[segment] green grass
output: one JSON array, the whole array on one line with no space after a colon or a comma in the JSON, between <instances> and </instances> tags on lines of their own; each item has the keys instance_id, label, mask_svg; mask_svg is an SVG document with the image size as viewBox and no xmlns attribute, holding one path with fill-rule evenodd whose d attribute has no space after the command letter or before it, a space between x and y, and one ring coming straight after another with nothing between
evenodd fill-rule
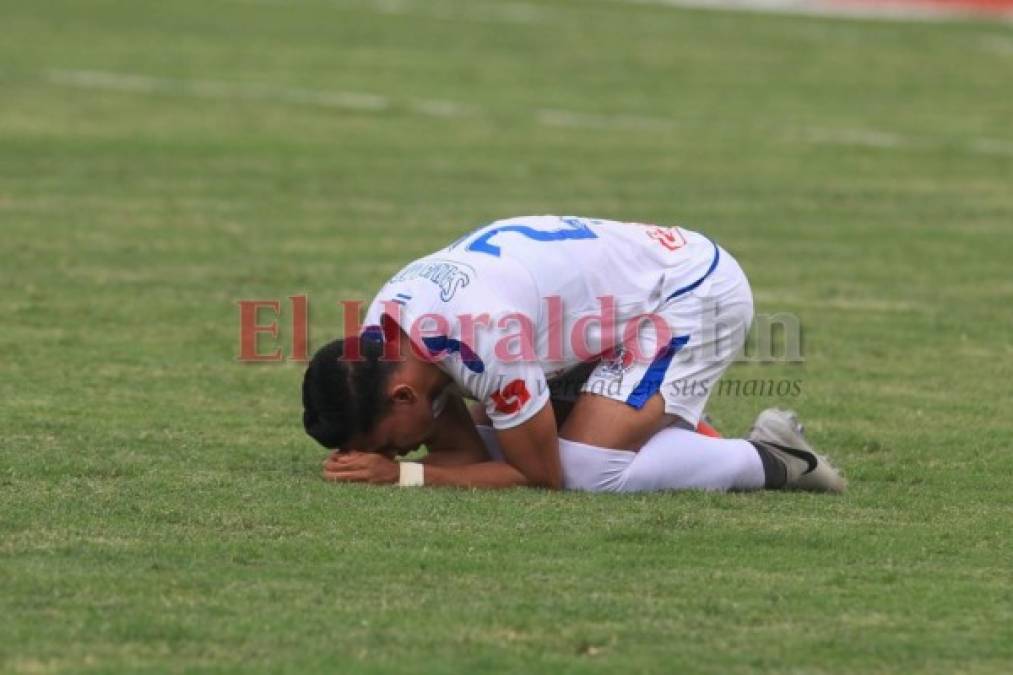
<instances>
[{"instance_id":1,"label":"green grass","mask_svg":"<svg viewBox=\"0 0 1013 675\"><path fill-rule=\"evenodd\" d=\"M1013 670L1011 391L1013 307L1013 32L1001 25L868 23L685 11L612 2L402 2L402 13L382 13L371 2L0 2L0 628L0 672L591 672L1006 673ZM337 487L317 478L321 451L301 433L298 365L237 364L237 299L310 294L315 345L339 332L338 299L366 299L400 265L495 217L543 211L686 224L709 233L737 255L751 276L760 312L795 312L805 331L805 364L736 365L732 377L801 379L797 398L720 397L710 407L724 431L742 430L761 407L784 403L801 410L815 442L845 466L853 486L843 499L791 494L625 496ZM295 100L293 89L385 95L389 108L359 111ZM71 85L66 70L158 77L133 92ZM417 112L419 98L471 105L466 116L444 118ZM581 126L555 126L548 110L567 110Z\"/></svg>"}]
</instances>

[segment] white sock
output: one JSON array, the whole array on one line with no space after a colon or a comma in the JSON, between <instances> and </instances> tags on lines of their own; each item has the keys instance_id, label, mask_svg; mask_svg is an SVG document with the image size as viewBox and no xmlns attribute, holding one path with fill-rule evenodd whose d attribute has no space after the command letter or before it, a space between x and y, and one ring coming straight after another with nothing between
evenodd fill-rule
<instances>
[{"instance_id":1,"label":"white sock","mask_svg":"<svg viewBox=\"0 0 1013 675\"><path fill-rule=\"evenodd\" d=\"M763 466L755 447L747 441L738 439L717 439L679 428L667 428L657 433L636 453L607 449L560 439L560 448L566 489L594 491L635 492L667 490L709 490L714 491L762 489L765 483Z\"/></svg>"},{"instance_id":2,"label":"white sock","mask_svg":"<svg viewBox=\"0 0 1013 675\"><path fill-rule=\"evenodd\" d=\"M739 439L717 439L679 428L670 427L658 432L637 453L603 448L559 439L565 489L589 491L636 492L667 490L707 490L714 491L763 489L765 481L763 465L754 446L747 441ZM479 426L478 431L495 461L502 461L502 455L493 428Z\"/></svg>"}]
</instances>

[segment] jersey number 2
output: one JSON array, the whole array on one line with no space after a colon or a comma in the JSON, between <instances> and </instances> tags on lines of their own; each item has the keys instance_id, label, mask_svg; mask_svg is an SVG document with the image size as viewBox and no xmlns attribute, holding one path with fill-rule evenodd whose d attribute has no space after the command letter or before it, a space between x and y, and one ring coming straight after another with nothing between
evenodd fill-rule
<instances>
[{"instance_id":1,"label":"jersey number 2","mask_svg":"<svg viewBox=\"0 0 1013 675\"><path fill-rule=\"evenodd\" d=\"M507 224L493 228L482 233L467 245L466 250L489 254L498 258L501 254L501 247L492 243L492 239L501 233L510 232L519 234L529 239L540 242L551 242L567 240L597 239L597 235L593 232L588 224L577 218L563 218L562 220L568 227L555 230L538 230L522 224Z\"/></svg>"}]
</instances>

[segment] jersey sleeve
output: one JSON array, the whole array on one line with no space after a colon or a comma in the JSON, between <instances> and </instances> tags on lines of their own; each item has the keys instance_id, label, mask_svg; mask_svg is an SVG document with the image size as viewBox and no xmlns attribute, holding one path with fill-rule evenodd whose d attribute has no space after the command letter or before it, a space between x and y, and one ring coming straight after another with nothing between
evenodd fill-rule
<instances>
[{"instance_id":1,"label":"jersey sleeve","mask_svg":"<svg viewBox=\"0 0 1013 675\"><path fill-rule=\"evenodd\" d=\"M535 351L538 296L530 276L514 262L504 261L480 267L455 260L430 258L422 262L411 263L381 289L367 311L364 331L381 331L386 340L395 339L397 327L409 336L416 354L429 360L450 377L459 392L482 403L496 430L511 428L526 422L548 402L550 394L545 375ZM438 397L434 404L434 417L442 412L445 401Z\"/></svg>"},{"instance_id":2,"label":"jersey sleeve","mask_svg":"<svg viewBox=\"0 0 1013 675\"><path fill-rule=\"evenodd\" d=\"M489 374L483 388L484 397L482 401L495 429L506 429L515 427L529 420L548 403L550 396L549 388L544 373L537 363L519 362L502 364Z\"/></svg>"}]
</instances>

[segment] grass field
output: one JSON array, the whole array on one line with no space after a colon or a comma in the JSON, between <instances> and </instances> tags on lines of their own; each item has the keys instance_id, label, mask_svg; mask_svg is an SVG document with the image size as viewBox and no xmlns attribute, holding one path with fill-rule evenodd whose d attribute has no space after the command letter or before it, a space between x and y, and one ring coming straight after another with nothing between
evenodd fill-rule
<instances>
[{"instance_id":1,"label":"grass field","mask_svg":"<svg viewBox=\"0 0 1013 675\"><path fill-rule=\"evenodd\" d=\"M689 11L623 2L331 1L0 2L0 625L0 672L586 672L1007 673L1013 671L1011 380L1013 373L1013 32L1008 25L880 23ZM736 365L731 377L800 379L800 397L717 397L710 408L723 431L742 431L761 407L778 404L800 409L815 443L846 467L852 490L841 499L792 494L595 496L520 490L499 493L340 487L319 480L320 451L300 430L300 364L237 364L237 300L310 294L314 345L339 332L338 299L365 299L403 263L499 216L549 212L686 224L716 238L744 262L761 312L795 312L804 327L805 364Z\"/></svg>"}]
</instances>

